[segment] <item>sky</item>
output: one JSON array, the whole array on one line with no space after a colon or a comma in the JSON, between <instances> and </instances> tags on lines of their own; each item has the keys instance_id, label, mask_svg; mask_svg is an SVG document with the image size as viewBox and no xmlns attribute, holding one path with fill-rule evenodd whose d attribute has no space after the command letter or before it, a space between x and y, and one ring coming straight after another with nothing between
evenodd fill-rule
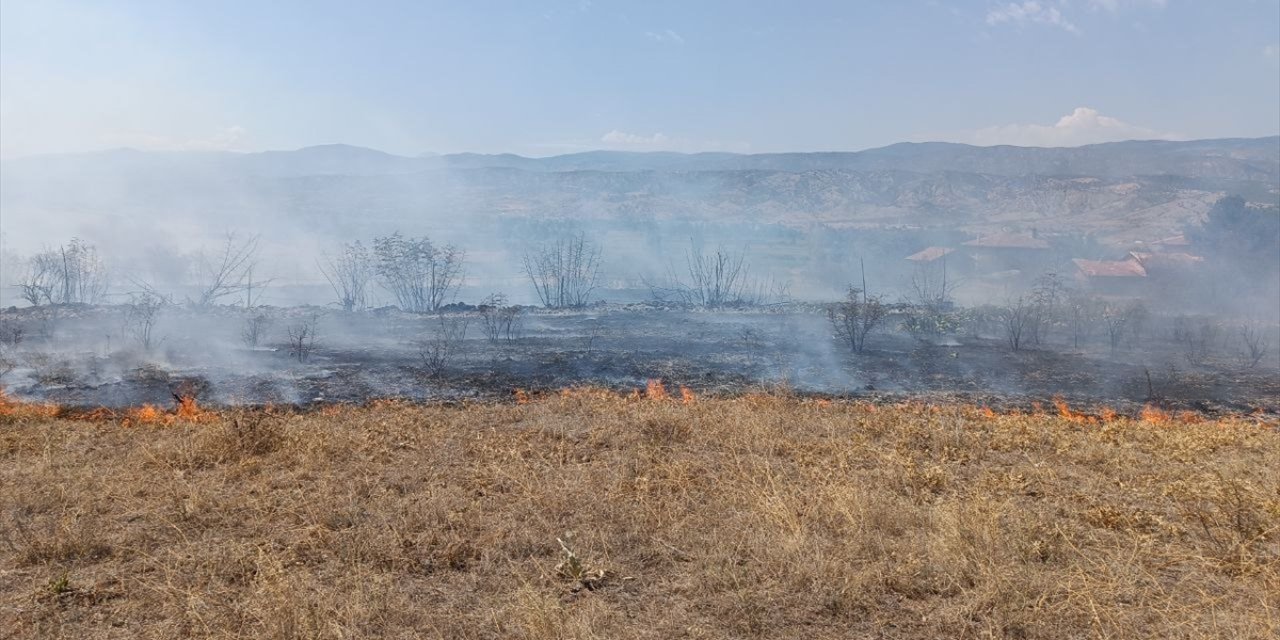
<instances>
[{"instance_id":1,"label":"sky","mask_svg":"<svg viewBox=\"0 0 1280 640\"><path fill-rule=\"evenodd\" d=\"M592 149L761 152L865 149L905 141L942 140L987 145L1070 146L1115 140L1266 136L1280 133L1280 0L1096 0L792 2L559 0L498 2L151 1L0 0L0 157L119 148L254 151L343 142L401 154L472 152L544 156Z\"/></svg>"}]
</instances>

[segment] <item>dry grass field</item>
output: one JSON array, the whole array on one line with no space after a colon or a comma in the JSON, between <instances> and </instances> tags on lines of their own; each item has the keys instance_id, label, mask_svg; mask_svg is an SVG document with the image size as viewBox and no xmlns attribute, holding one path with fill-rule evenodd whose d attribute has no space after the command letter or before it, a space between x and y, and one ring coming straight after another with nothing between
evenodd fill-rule
<instances>
[{"instance_id":1,"label":"dry grass field","mask_svg":"<svg viewBox=\"0 0 1280 640\"><path fill-rule=\"evenodd\" d=\"M0 636L23 638L1119 638L1275 638L1280 630L1280 431L1249 418L1198 420L1160 415L1095 419L1070 413L1000 415L965 406L875 406L770 395L717 399L633 397L583 391L507 404L416 406L390 403L307 412L256 410L59 417L52 409L6 405L0 420Z\"/></svg>"}]
</instances>

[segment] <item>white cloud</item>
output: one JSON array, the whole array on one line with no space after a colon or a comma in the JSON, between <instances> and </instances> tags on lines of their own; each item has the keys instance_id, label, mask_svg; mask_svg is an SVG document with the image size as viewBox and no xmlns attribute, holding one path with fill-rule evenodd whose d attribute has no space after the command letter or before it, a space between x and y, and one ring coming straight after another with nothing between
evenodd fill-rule
<instances>
[{"instance_id":1,"label":"white cloud","mask_svg":"<svg viewBox=\"0 0 1280 640\"><path fill-rule=\"evenodd\" d=\"M916 140L940 140L973 144L982 146L1005 145L1044 147L1065 147L1128 140L1164 140L1185 139L1181 134L1160 131L1127 123L1113 117L1103 115L1095 109L1087 107L1078 107L1071 113L1062 117L1053 125L1029 124L1012 124L987 127L975 130L935 136L912 136Z\"/></svg>"},{"instance_id":2,"label":"white cloud","mask_svg":"<svg viewBox=\"0 0 1280 640\"><path fill-rule=\"evenodd\" d=\"M630 133L614 129L603 135L599 141L607 148L619 150L648 151L676 151L690 153L706 151L725 151L743 153L750 151L750 145L745 142L728 142L716 140L698 140L669 136L660 132L649 135Z\"/></svg>"},{"instance_id":3,"label":"white cloud","mask_svg":"<svg viewBox=\"0 0 1280 640\"><path fill-rule=\"evenodd\" d=\"M1019 26L1027 24L1039 24L1055 26L1074 34L1080 34L1079 28L1065 18L1057 7L1047 5L1035 0L1029 0L1019 3L1008 3L992 9L986 14L986 24L995 26L1007 23Z\"/></svg>"},{"instance_id":4,"label":"white cloud","mask_svg":"<svg viewBox=\"0 0 1280 640\"><path fill-rule=\"evenodd\" d=\"M102 143L108 146L136 148L142 150L165 151L223 151L240 150L248 132L243 126L233 125L220 130L208 136L189 138L138 131L115 131L102 136Z\"/></svg>"},{"instance_id":5,"label":"white cloud","mask_svg":"<svg viewBox=\"0 0 1280 640\"><path fill-rule=\"evenodd\" d=\"M674 31L669 28L659 32L647 31L643 34L649 38L658 42L669 42L677 44L684 44L684 38Z\"/></svg>"},{"instance_id":6,"label":"white cloud","mask_svg":"<svg viewBox=\"0 0 1280 640\"><path fill-rule=\"evenodd\" d=\"M1141 8L1164 9L1167 5L1167 0L1089 0L1088 5L1092 10L1104 10L1112 13L1116 13L1122 9L1135 8Z\"/></svg>"}]
</instances>

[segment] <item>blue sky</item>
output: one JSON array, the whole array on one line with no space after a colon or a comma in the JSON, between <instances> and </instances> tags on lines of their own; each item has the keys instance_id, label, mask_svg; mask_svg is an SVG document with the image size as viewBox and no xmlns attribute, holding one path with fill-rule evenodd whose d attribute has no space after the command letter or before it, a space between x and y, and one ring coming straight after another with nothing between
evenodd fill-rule
<instances>
[{"instance_id":1,"label":"blue sky","mask_svg":"<svg viewBox=\"0 0 1280 640\"><path fill-rule=\"evenodd\" d=\"M950 140L980 144L1072 145L1118 139L1275 135L1280 128L1280 3L1276 0L1050 0L1007 2L620 2L576 0L549 2L90 2L0 0L0 156L113 148L263 150L342 142L402 153L477 151L548 155L589 149L774 151L855 150L907 140Z\"/></svg>"}]
</instances>

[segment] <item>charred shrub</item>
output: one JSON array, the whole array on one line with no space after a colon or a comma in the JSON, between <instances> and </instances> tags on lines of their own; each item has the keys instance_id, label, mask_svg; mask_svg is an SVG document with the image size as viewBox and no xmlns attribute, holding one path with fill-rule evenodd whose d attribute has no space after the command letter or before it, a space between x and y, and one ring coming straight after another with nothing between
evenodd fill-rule
<instances>
[{"instance_id":1,"label":"charred shrub","mask_svg":"<svg viewBox=\"0 0 1280 640\"><path fill-rule=\"evenodd\" d=\"M41 352L32 352L24 355L24 362L32 371L32 378L41 385L68 385L74 383L76 378L76 372L69 361L53 354Z\"/></svg>"},{"instance_id":2,"label":"charred shrub","mask_svg":"<svg viewBox=\"0 0 1280 640\"><path fill-rule=\"evenodd\" d=\"M507 299L505 295L495 293L485 298L477 308L485 336L490 343L497 343L501 341L513 342L521 337L522 329L523 311L521 307L507 304Z\"/></svg>"},{"instance_id":3,"label":"charred shrub","mask_svg":"<svg viewBox=\"0 0 1280 640\"><path fill-rule=\"evenodd\" d=\"M417 342L418 349L423 368L428 375L434 377L441 375L446 369L461 349L467 331L468 321L465 317L449 318L440 315L437 326L431 334Z\"/></svg>"}]
</instances>

